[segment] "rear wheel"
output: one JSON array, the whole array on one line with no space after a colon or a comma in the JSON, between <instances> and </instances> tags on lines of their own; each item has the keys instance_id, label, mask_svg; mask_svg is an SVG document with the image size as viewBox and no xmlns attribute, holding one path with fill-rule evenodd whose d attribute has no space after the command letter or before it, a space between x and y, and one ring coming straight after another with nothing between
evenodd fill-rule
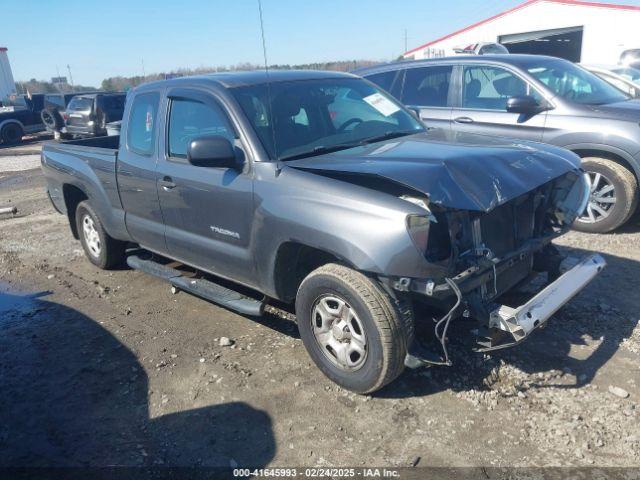
<instances>
[{"instance_id":1,"label":"rear wheel","mask_svg":"<svg viewBox=\"0 0 640 480\"><path fill-rule=\"evenodd\" d=\"M126 243L115 239L109 236L102 225L97 215L87 201L79 202L76 212L76 225L80 240L86 255L92 263L102 269L110 269L123 262L125 255L125 251Z\"/></svg>"},{"instance_id":2,"label":"rear wheel","mask_svg":"<svg viewBox=\"0 0 640 480\"><path fill-rule=\"evenodd\" d=\"M638 183L632 172L618 163L608 159L592 157L582 159L582 167L587 173L590 185L590 198L586 209L573 225L576 230L593 233L603 233L612 231L625 223L635 211L638 201Z\"/></svg>"},{"instance_id":3,"label":"rear wheel","mask_svg":"<svg viewBox=\"0 0 640 480\"><path fill-rule=\"evenodd\" d=\"M313 361L328 378L342 387L358 393L371 393L393 381L404 370L404 361L413 331L413 321L377 283L359 272L337 264L328 264L317 269L305 278L299 288L296 300L296 314L301 337L306 348Z\"/></svg>"},{"instance_id":4,"label":"rear wheel","mask_svg":"<svg viewBox=\"0 0 640 480\"><path fill-rule=\"evenodd\" d=\"M24 135L24 132L20 124L15 123L9 123L4 126L0 132L0 136L5 144L9 145L19 143Z\"/></svg>"}]
</instances>

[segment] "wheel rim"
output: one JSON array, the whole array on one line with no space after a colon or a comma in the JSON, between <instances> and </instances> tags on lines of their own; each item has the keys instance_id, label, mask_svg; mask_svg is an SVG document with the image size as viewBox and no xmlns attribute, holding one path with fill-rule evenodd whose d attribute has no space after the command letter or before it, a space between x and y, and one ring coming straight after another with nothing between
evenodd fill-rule
<instances>
[{"instance_id":1,"label":"wheel rim","mask_svg":"<svg viewBox=\"0 0 640 480\"><path fill-rule=\"evenodd\" d=\"M93 220L89 215L85 215L82 220L83 231L85 242L90 253L93 257L98 258L101 252L101 245L100 238L98 232L95 227L95 224Z\"/></svg>"},{"instance_id":2,"label":"wheel rim","mask_svg":"<svg viewBox=\"0 0 640 480\"><path fill-rule=\"evenodd\" d=\"M617 201L615 188L610 180L602 174L594 172L587 172L587 178L589 183L590 191L589 201L585 210L578 220L583 223L596 223L602 221L610 216L615 206Z\"/></svg>"},{"instance_id":3,"label":"wheel rim","mask_svg":"<svg viewBox=\"0 0 640 480\"><path fill-rule=\"evenodd\" d=\"M312 324L314 336L324 355L332 364L345 371L355 371L362 367L367 357L367 340L363 325L355 311L345 300L335 295L328 295L317 298L312 310Z\"/></svg>"}]
</instances>

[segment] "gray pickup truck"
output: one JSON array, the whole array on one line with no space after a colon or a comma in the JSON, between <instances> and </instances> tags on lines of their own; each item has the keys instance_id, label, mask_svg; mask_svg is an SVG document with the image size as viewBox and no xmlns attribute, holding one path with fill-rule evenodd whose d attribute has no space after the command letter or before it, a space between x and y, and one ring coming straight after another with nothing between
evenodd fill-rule
<instances>
[{"instance_id":1,"label":"gray pickup truck","mask_svg":"<svg viewBox=\"0 0 640 480\"><path fill-rule=\"evenodd\" d=\"M355 392L370 393L393 381L406 366L452 364L446 348L449 322L462 316L477 322L476 351L489 351L519 343L577 293L606 265L597 253L581 259L565 258L550 242L567 230L588 202L589 190L578 156L560 148L533 143L427 129L413 114L371 82L346 73L278 71L238 73L176 79L139 86L128 95L120 136L46 144L41 157L53 207L68 216L73 235L80 240L90 262L103 269L126 261L131 267L165 279L173 286L247 315L259 316L270 299L294 305L301 338L314 362L333 381ZM433 332L431 348L415 338L414 306L420 304L440 313ZM507 293L537 274L546 275L549 284L521 304L506 303Z\"/></svg>"}]
</instances>

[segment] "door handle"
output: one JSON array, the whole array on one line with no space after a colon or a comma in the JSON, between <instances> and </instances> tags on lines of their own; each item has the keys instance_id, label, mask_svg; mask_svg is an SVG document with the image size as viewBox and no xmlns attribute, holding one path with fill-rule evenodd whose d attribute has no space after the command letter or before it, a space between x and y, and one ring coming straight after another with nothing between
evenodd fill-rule
<instances>
[{"instance_id":1,"label":"door handle","mask_svg":"<svg viewBox=\"0 0 640 480\"><path fill-rule=\"evenodd\" d=\"M466 124L474 123L474 121L472 118L468 117L458 117L454 119L454 121L455 123Z\"/></svg>"},{"instance_id":2,"label":"door handle","mask_svg":"<svg viewBox=\"0 0 640 480\"><path fill-rule=\"evenodd\" d=\"M165 191L169 191L177 186L173 181L171 177L167 176L166 176L161 179L163 180L159 180L159 183Z\"/></svg>"}]
</instances>

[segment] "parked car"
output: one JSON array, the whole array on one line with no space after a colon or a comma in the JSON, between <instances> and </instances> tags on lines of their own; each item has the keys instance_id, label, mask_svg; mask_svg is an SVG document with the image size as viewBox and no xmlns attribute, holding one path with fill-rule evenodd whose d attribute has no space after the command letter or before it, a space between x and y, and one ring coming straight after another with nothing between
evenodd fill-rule
<instances>
[{"instance_id":1,"label":"parked car","mask_svg":"<svg viewBox=\"0 0 640 480\"><path fill-rule=\"evenodd\" d=\"M509 50L503 45L498 43L492 42L480 42L482 43L471 44L461 48L455 48L454 52L458 54L473 55L503 54L509 54Z\"/></svg>"},{"instance_id":2,"label":"parked car","mask_svg":"<svg viewBox=\"0 0 640 480\"><path fill-rule=\"evenodd\" d=\"M65 127L65 113L68 105L72 98L78 95L83 95L92 92L75 92L71 93L53 93L44 95L44 107L41 113L42 120L47 130L53 134L56 139L63 138L68 138Z\"/></svg>"},{"instance_id":3,"label":"parked car","mask_svg":"<svg viewBox=\"0 0 640 480\"><path fill-rule=\"evenodd\" d=\"M589 189L577 155L554 146L427 129L406 109L372 83L349 74L333 72L236 72L176 79L139 85L128 97L120 135L44 144L42 166L53 207L68 216L73 236L79 238L89 260L100 268L111 268L126 259L130 266L163 278L176 287L248 315L261 315L268 298L294 304L300 335L313 361L331 380L360 394L375 391L396 378L406 365L451 364L447 351L447 329L451 319L464 314L478 321L478 349L482 352L517 344L542 324L605 266L600 255L590 255L572 266L550 242L567 231L588 200ZM413 303L422 300L444 310L435 330L442 351L427 351L414 340ZM535 272L545 272L551 285L517 308L509 307L500 299ZM169 264L171 258L215 277L189 276ZM128 241L144 249L125 251Z\"/></svg>"},{"instance_id":4,"label":"parked car","mask_svg":"<svg viewBox=\"0 0 640 480\"><path fill-rule=\"evenodd\" d=\"M640 69L640 49L630 49L626 50L621 54L619 63L624 66L628 66Z\"/></svg>"},{"instance_id":5,"label":"parked car","mask_svg":"<svg viewBox=\"0 0 640 480\"><path fill-rule=\"evenodd\" d=\"M566 60L543 56L513 54L506 56L468 56L394 63L360 70L356 72L374 82L420 113L420 117L430 126L458 132L469 132L531 140L561 146L578 154L589 176L592 190L588 206L573 228L588 232L609 232L624 224L633 214L638 203L638 178L640 174L640 101L634 100L595 75Z\"/></svg>"},{"instance_id":6,"label":"parked car","mask_svg":"<svg viewBox=\"0 0 640 480\"><path fill-rule=\"evenodd\" d=\"M44 130L44 126L41 121L40 113L43 107L44 98L44 94L33 94L29 95L21 95L7 105L3 104L3 106L0 110L0 140L6 145L16 144L22 141L22 137L26 134L39 132Z\"/></svg>"},{"instance_id":7,"label":"parked car","mask_svg":"<svg viewBox=\"0 0 640 480\"><path fill-rule=\"evenodd\" d=\"M633 98L640 98L640 70L630 67L626 67L618 65L609 66L605 65L580 65L623 92Z\"/></svg>"},{"instance_id":8,"label":"parked car","mask_svg":"<svg viewBox=\"0 0 640 480\"><path fill-rule=\"evenodd\" d=\"M74 96L72 100L68 104L65 117L65 126L67 134L76 137L88 137L103 136L107 135L107 124L122 119L126 97L126 93L94 93Z\"/></svg>"}]
</instances>

